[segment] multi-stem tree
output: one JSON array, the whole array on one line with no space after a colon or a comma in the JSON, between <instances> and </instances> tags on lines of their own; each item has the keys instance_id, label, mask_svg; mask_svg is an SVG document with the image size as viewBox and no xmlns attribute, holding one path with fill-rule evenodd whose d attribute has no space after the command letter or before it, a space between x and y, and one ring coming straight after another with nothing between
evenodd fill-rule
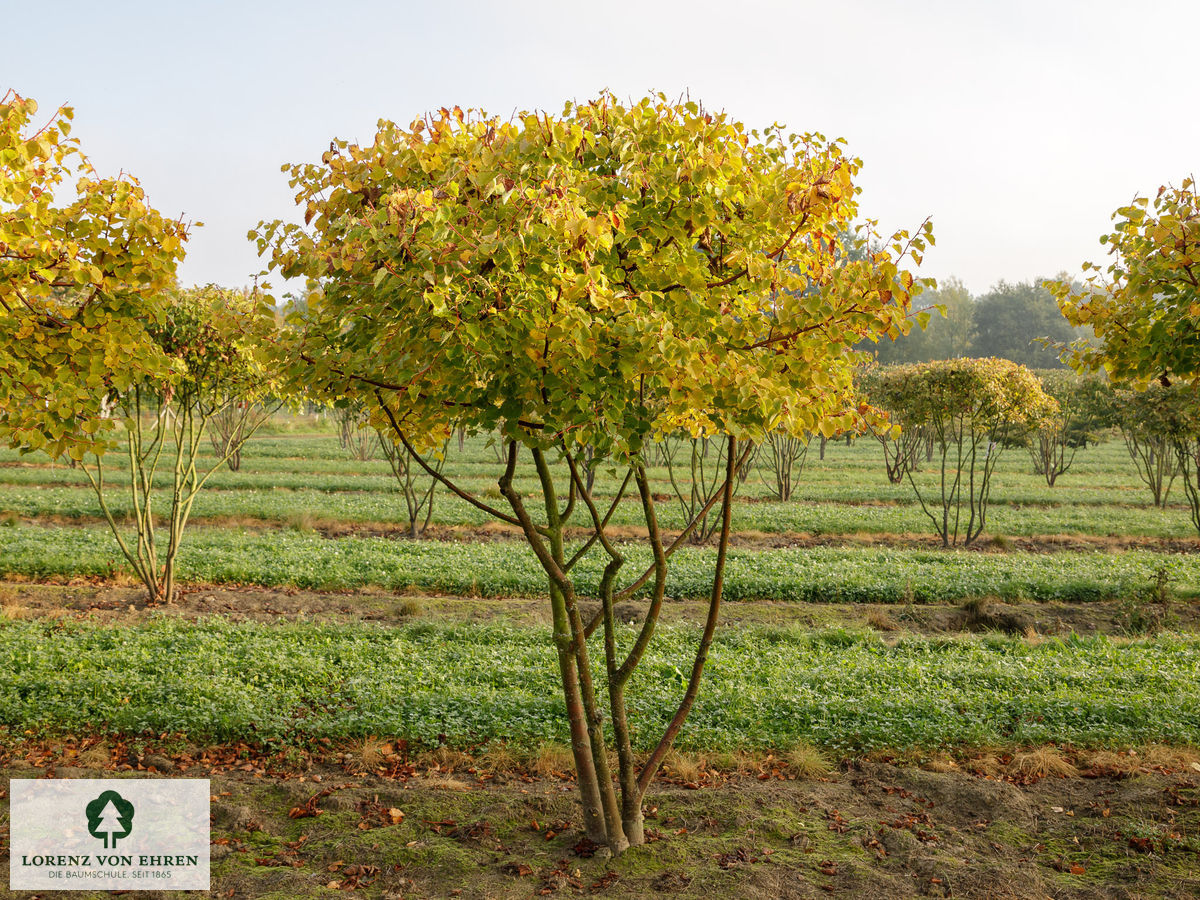
<instances>
[{"instance_id":1,"label":"multi-stem tree","mask_svg":"<svg viewBox=\"0 0 1200 900\"><path fill-rule=\"evenodd\" d=\"M919 468L919 456L925 451L928 462L932 459L933 440L920 423L909 419L907 405L908 395L895 379L882 377L889 369L871 365L860 369L857 378L858 387L866 400L887 415L887 421L871 425L868 430L881 446L886 476L891 484L901 484L907 474Z\"/></svg>"},{"instance_id":2,"label":"multi-stem tree","mask_svg":"<svg viewBox=\"0 0 1200 900\"><path fill-rule=\"evenodd\" d=\"M219 411L214 414L208 424L208 435L214 454L225 459L229 470L235 472L240 469L242 448L248 439L282 407L282 401L277 398L269 398L262 401L251 401L244 397L231 396L224 402L218 405Z\"/></svg>"},{"instance_id":3,"label":"multi-stem tree","mask_svg":"<svg viewBox=\"0 0 1200 900\"><path fill-rule=\"evenodd\" d=\"M786 430L776 430L769 433L761 444L757 455L760 463L759 470L760 477L773 499L784 502L790 501L795 484L803 470L809 446L808 437L798 436ZM769 474L769 479L763 476L764 468Z\"/></svg>"},{"instance_id":4,"label":"multi-stem tree","mask_svg":"<svg viewBox=\"0 0 1200 900\"><path fill-rule=\"evenodd\" d=\"M1166 386L1151 383L1138 390L1119 390L1115 396L1115 417L1139 477L1149 489L1155 506L1165 509L1174 482L1181 473L1181 460L1176 451L1178 440L1186 437L1188 426L1185 410L1189 407L1190 387L1185 384Z\"/></svg>"},{"instance_id":5,"label":"multi-stem tree","mask_svg":"<svg viewBox=\"0 0 1200 900\"><path fill-rule=\"evenodd\" d=\"M920 426L933 441L939 462L936 487L918 484L910 467L906 474L922 508L934 526L943 546L970 545L984 532L993 473L1006 440L1014 429L1036 427L1055 409L1055 402L1043 391L1036 376L1026 368L1010 361L990 359L955 359L895 367L880 372L873 395L884 410L899 410L901 426Z\"/></svg>"},{"instance_id":6,"label":"multi-stem tree","mask_svg":"<svg viewBox=\"0 0 1200 900\"><path fill-rule=\"evenodd\" d=\"M685 432L664 436L659 451L668 473L668 478L685 522L697 522L691 534L691 542L698 544L707 543L720 527L719 515L705 512L712 507L709 501L725 478L727 445L720 437L704 435L694 436ZM752 460L748 457L741 469L742 473L749 471ZM735 493L743 479L736 479L733 488Z\"/></svg>"},{"instance_id":7,"label":"multi-stem tree","mask_svg":"<svg viewBox=\"0 0 1200 900\"><path fill-rule=\"evenodd\" d=\"M1059 477L1069 471L1079 449L1101 442L1115 422L1114 393L1106 378L1094 376L1082 377L1067 369L1041 371L1039 375L1044 391L1056 401L1057 411L1046 418L1038 428L1026 430L1018 436L1030 454L1035 473L1044 477L1048 486L1053 487ZM1136 460L1137 456L1131 444L1130 449Z\"/></svg>"},{"instance_id":8,"label":"multi-stem tree","mask_svg":"<svg viewBox=\"0 0 1200 900\"><path fill-rule=\"evenodd\" d=\"M260 249L284 277L305 277L318 287L288 366L294 377L335 396L358 395L427 472L463 500L519 530L546 574L556 654L587 835L617 852L643 841L642 799L695 702L719 615L735 482L752 443L784 421L796 434L850 429L864 413L852 396L853 345L863 337L904 331L916 286L900 260L921 255L929 226L910 238L902 233L859 261L840 255L838 236L857 216L853 178L861 163L819 135L790 136L776 127L753 133L725 115L655 97L627 105L604 95L555 115L528 112L506 120L447 108L403 128L383 121L370 146L335 141L320 163L289 167L305 224L264 223L257 232ZM671 558L707 513L721 521L708 614L678 706L659 733L630 721L626 692L656 632ZM680 534L664 535L646 463L656 438L683 429L724 442L725 471L717 489ZM506 457L494 506L436 470L423 456L459 428L499 434ZM633 573L608 523L624 497L637 498L653 563ZM605 560L596 616L585 618L572 572L589 553ZM584 461L617 470L616 488L602 496L588 489ZM613 606L636 596L647 604L640 628L618 628ZM518 471L530 473L541 487L533 499L513 486ZM583 520L590 535L568 545L566 525ZM616 785L610 770L608 746L617 753Z\"/></svg>"},{"instance_id":9,"label":"multi-stem tree","mask_svg":"<svg viewBox=\"0 0 1200 900\"><path fill-rule=\"evenodd\" d=\"M175 598L177 557L195 499L212 474L227 462L268 418L266 412L243 418L243 427L230 434L213 457L205 459L201 450L212 421L241 402L262 410L278 407L272 396L275 385L258 357L272 322L261 315L253 298L243 293L210 287L172 291L162 320L147 324L148 337L170 365L163 377L137 380L124 390L110 390L104 398L112 417L123 425L123 470L115 483L104 453L94 450L80 457L80 464L98 498L100 508L126 560L147 589L151 602L170 602ZM128 534L112 507L113 498L127 496L127 513L133 528Z\"/></svg>"},{"instance_id":10,"label":"multi-stem tree","mask_svg":"<svg viewBox=\"0 0 1200 900\"><path fill-rule=\"evenodd\" d=\"M870 433L881 444L886 476L891 484L901 484L907 475L919 468L920 457L923 452L927 461L931 461L934 450L934 439L918 426L904 428L897 434L894 429L885 425L871 428Z\"/></svg>"},{"instance_id":11,"label":"multi-stem tree","mask_svg":"<svg viewBox=\"0 0 1200 900\"><path fill-rule=\"evenodd\" d=\"M339 446L344 450L348 451L352 458L359 461L367 461L373 459L377 451L381 449L383 440L375 429L371 427L369 411L361 401L339 401L340 405L334 405L334 417L338 427Z\"/></svg>"},{"instance_id":12,"label":"multi-stem tree","mask_svg":"<svg viewBox=\"0 0 1200 900\"><path fill-rule=\"evenodd\" d=\"M1200 385L1182 382L1174 387L1179 392L1173 404L1170 432L1179 474L1183 484L1192 522L1195 528L1200 532Z\"/></svg>"},{"instance_id":13,"label":"multi-stem tree","mask_svg":"<svg viewBox=\"0 0 1200 900\"><path fill-rule=\"evenodd\" d=\"M440 449L433 459L425 462L434 469L432 473L426 473L408 447L396 442L390 427L375 432L379 447L388 463L404 501L407 518L406 529L410 538L417 538L427 530L432 518L438 478L442 473L450 440L443 441Z\"/></svg>"}]
</instances>

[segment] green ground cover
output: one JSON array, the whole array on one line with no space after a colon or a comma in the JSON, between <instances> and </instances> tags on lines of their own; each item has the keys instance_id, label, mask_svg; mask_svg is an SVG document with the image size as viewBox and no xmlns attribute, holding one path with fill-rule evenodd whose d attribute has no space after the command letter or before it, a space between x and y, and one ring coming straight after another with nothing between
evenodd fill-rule
<instances>
[{"instance_id":1,"label":"green ground cover","mask_svg":"<svg viewBox=\"0 0 1200 900\"><path fill-rule=\"evenodd\" d=\"M1130 597L1149 591L1159 570L1164 570L1172 593L1185 599L1200 596L1200 556L1143 551L1116 553L1077 551L1052 554L825 547L819 548L730 551L724 595L731 600L763 598L817 602L952 602L967 597L984 596L1041 601L1084 601ZM293 530L258 531L195 527L180 552L179 569L183 581L340 589L370 585L478 596L539 596L545 592L545 576L527 546L513 541L475 542L413 541L371 537L328 538ZM0 574L39 578L82 575L105 576L122 570L123 561L109 532L101 527L17 527L0 529ZM710 591L714 549L683 547L673 557L666 593L673 597L705 597ZM593 593L599 581L601 558L593 553L574 570L581 593ZM651 561L643 546L627 546L627 573L639 572Z\"/></svg>"},{"instance_id":2,"label":"green ground cover","mask_svg":"<svg viewBox=\"0 0 1200 900\"><path fill-rule=\"evenodd\" d=\"M102 627L86 623L8 622L0 625L0 723L14 728L59 731L83 728L121 733L184 732L195 740L246 737L285 742L371 734L397 735L425 744L476 745L499 738L522 746L566 739L551 639L546 629L424 623L390 628L357 625L185 623L163 619L139 627ZM817 635L796 629L747 627L718 636L706 674L705 688L681 737L682 747L719 749L786 747L802 739L837 751L1047 742L1116 747L1147 742L1200 743L1200 639L1174 637L1126 643L1103 638L1049 640L1036 644L1002 637L941 639L909 637L890 644L876 637L835 631ZM648 741L670 716L697 633L692 627L664 627L631 688L631 711Z\"/></svg>"},{"instance_id":3,"label":"green ground cover","mask_svg":"<svg viewBox=\"0 0 1200 900\"><path fill-rule=\"evenodd\" d=\"M286 524L306 515L323 522L404 524L407 517L402 498L390 486L374 492L327 492L312 490L206 490L197 497L193 510L194 517L226 517L258 519ZM1126 536L1180 539L1196 536L1186 508L1125 507L1112 505L1021 506L997 504L988 511L988 535L1025 536L1068 534L1101 537ZM734 523L736 530L770 533L867 534L930 533L930 521L916 504L882 505L792 501L788 503L762 502L736 504ZM101 510L95 495L85 488L0 487L0 508L30 517L100 518ZM444 491L436 498L433 519L435 524L478 526L493 520L487 514ZM640 504L630 497L611 519L614 526L644 527ZM666 529L680 529L685 523L684 513L676 503L660 504L659 524ZM118 492L107 500L110 511L120 519L131 512L130 498Z\"/></svg>"}]
</instances>

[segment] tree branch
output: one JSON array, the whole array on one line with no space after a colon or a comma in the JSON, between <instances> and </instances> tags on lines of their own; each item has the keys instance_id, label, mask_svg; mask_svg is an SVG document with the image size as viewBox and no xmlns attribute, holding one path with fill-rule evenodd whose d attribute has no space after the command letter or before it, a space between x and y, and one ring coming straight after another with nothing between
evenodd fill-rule
<instances>
[{"instance_id":1,"label":"tree branch","mask_svg":"<svg viewBox=\"0 0 1200 900\"><path fill-rule=\"evenodd\" d=\"M412 447L391 410L383 399L382 395L377 389L376 396L395 432L407 451L430 476L461 498L465 500L477 508L502 521L519 527L523 524L516 518L479 500L463 490L447 479L438 471L431 467Z\"/></svg>"}]
</instances>

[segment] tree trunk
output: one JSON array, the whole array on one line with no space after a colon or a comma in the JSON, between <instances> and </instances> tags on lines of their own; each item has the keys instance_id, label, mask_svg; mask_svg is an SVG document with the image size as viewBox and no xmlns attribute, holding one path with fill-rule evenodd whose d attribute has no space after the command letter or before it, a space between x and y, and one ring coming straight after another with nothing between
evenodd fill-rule
<instances>
[{"instance_id":1,"label":"tree trunk","mask_svg":"<svg viewBox=\"0 0 1200 900\"><path fill-rule=\"evenodd\" d=\"M583 808L584 830L589 839L600 844L607 844L608 840L601 792L594 765L591 744L581 695L569 622L561 591L551 583L551 602L555 633L554 640L557 651L561 683L563 687L574 759Z\"/></svg>"}]
</instances>

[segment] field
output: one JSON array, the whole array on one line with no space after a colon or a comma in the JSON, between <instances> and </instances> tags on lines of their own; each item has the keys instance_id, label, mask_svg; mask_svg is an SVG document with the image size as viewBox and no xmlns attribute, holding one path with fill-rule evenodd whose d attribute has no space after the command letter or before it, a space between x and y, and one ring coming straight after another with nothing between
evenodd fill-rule
<instances>
[{"instance_id":1,"label":"field","mask_svg":"<svg viewBox=\"0 0 1200 900\"><path fill-rule=\"evenodd\" d=\"M908 484L889 485L874 441L828 443L823 461L813 444L792 500L771 500L766 471L755 471L738 490L723 616L698 702L652 795L652 842L614 860L580 843L544 576L518 534L441 490L425 537L406 538L404 504L385 460L352 461L329 430L293 420L247 445L239 472L218 471L197 501L179 561L185 591L174 605L149 608L126 566L82 472L37 456L0 451L0 766L8 776L143 770L214 777L214 890L217 896L523 896L554 894L767 896L1191 897L1200 887L1200 564L1195 531L1178 487L1163 510L1153 506L1120 438L1080 452L1072 469L1049 489L1019 448L1003 453L983 541L974 549L942 551ZM663 626L629 693L643 753L678 701L704 614L714 548L689 544L672 561ZM500 468L494 449L476 437L448 451L447 472L494 502ZM627 499L612 518L632 572L648 564L638 503ZM668 533L685 522L665 467L650 472ZM127 471L118 452L108 465L114 516L128 517ZM628 647L645 612L641 595L619 603L618 643ZM592 610L600 567L582 563L577 581ZM612 498L617 482L601 469L595 493Z\"/></svg>"}]
</instances>

